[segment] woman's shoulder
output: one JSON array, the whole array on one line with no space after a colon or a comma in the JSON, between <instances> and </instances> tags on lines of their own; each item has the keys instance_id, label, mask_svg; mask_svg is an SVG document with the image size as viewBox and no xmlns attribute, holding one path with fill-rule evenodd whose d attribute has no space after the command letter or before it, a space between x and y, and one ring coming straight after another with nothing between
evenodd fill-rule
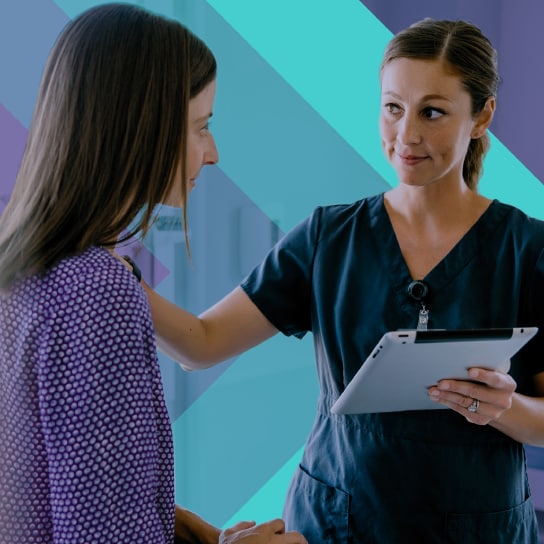
<instances>
[{"instance_id":1,"label":"woman's shoulder","mask_svg":"<svg viewBox=\"0 0 544 544\"><path fill-rule=\"evenodd\" d=\"M125 321L133 324L139 328L152 328L149 307L145 293L133 274L117 259L103 248L91 248L78 255L64 258L45 273L35 274L17 283L3 300L0 309L0 323L4 320L17 322L23 325L26 331L34 330L33 334L44 334L52 328L66 332L84 324L87 329L97 331L109 327L118 328L120 322Z\"/></svg>"},{"instance_id":2,"label":"woman's shoulder","mask_svg":"<svg viewBox=\"0 0 544 544\"><path fill-rule=\"evenodd\" d=\"M495 200L490 207L483 228L491 236L490 240L494 241L495 247L514 247L518 256L517 261L521 260L522 255L528 258L531 263L540 258L544 253L544 221L538 218L529 215L518 207Z\"/></svg>"},{"instance_id":3,"label":"woman's shoulder","mask_svg":"<svg viewBox=\"0 0 544 544\"><path fill-rule=\"evenodd\" d=\"M506 224L508 228L529 234L544 237L544 220L535 217L528 214L516 206L502 202L498 200L494 200L492 204L492 209L496 215L503 216L507 218Z\"/></svg>"},{"instance_id":4,"label":"woman's shoulder","mask_svg":"<svg viewBox=\"0 0 544 544\"><path fill-rule=\"evenodd\" d=\"M311 214L297 224L282 239L281 243L292 243L312 246L320 239L329 239L330 235L339 236L349 231L356 225L369 225L373 217L378 216L383 212L383 193L373 196L367 197L351 203L315 206Z\"/></svg>"},{"instance_id":5,"label":"woman's shoulder","mask_svg":"<svg viewBox=\"0 0 544 544\"><path fill-rule=\"evenodd\" d=\"M49 294L45 299L56 305L62 305L68 302L78 302L89 308L96 304L104 305L111 304L138 304L145 300L145 294L132 273L116 258L106 249L99 247L91 247L80 254L64 258L60 261L50 270L39 278L36 287L38 291Z\"/></svg>"},{"instance_id":6,"label":"woman's shoulder","mask_svg":"<svg viewBox=\"0 0 544 544\"><path fill-rule=\"evenodd\" d=\"M321 229L334 229L351 228L353 224L368 221L373 217L378 216L383 212L383 194L366 197L351 203L337 204L316 207L311 217L312 221L318 221Z\"/></svg>"},{"instance_id":7,"label":"woman's shoulder","mask_svg":"<svg viewBox=\"0 0 544 544\"><path fill-rule=\"evenodd\" d=\"M58 262L51 270L46 273L43 279L49 282L55 282L66 288L82 286L89 284L97 286L107 285L111 287L121 285L137 285L135 278L131 272L114 256L107 250L101 247L91 247L80 254L67 257Z\"/></svg>"},{"instance_id":8,"label":"woman's shoulder","mask_svg":"<svg viewBox=\"0 0 544 544\"><path fill-rule=\"evenodd\" d=\"M359 199L353 202L342 204L332 204L325 206L319 206L315 208L314 215L319 213L321 220L332 222L351 220L361 217L361 214L366 211L371 215L378 214L383 208L383 194L378 194Z\"/></svg>"}]
</instances>

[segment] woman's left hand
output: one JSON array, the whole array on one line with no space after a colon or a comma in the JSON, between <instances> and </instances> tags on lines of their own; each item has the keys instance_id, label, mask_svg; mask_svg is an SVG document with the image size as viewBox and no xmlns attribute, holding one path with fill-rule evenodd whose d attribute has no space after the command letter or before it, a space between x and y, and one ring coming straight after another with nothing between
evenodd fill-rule
<instances>
[{"instance_id":1,"label":"woman's left hand","mask_svg":"<svg viewBox=\"0 0 544 544\"><path fill-rule=\"evenodd\" d=\"M488 370L480 368L470 368L469 373L469 379L475 381L470 381L446 379L442 380L436 385L429 388L430 399L447 406L462 415L471 423L482 425L486 425L490 422L497 419L507 410L511 407L512 397L517 385L512 377L502 372Z\"/></svg>"}]
</instances>

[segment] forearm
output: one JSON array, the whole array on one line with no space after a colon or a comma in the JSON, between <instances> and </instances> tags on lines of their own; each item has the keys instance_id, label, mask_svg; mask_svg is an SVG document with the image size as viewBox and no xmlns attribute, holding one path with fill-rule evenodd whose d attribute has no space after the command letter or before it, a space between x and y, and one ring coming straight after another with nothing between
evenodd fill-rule
<instances>
[{"instance_id":1,"label":"forearm","mask_svg":"<svg viewBox=\"0 0 544 544\"><path fill-rule=\"evenodd\" d=\"M544 397L530 397L515 393L512 397L512 403L511 408L503 413L499 419L489 423L492 426L514 439L525 444L536 446L544 446Z\"/></svg>"},{"instance_id":2,"label":"forearm","mask_svg":"<svg viewBox=\"0 0 544 544\"><path fill-rule=\"evenodd\" d=\"M198 317L177 306L158 294L146 284L142 283L149 301L156 335L157 347L168 356L179 363L186 370L206 368L213 364L205 361L206 355L204 351L206 344L206 335L204 325Z\"/></svg>"},{"instance_id":3,"label":"forearm","mask_svg":"<svg viewBox=\"0 0 544 544\"><path fill-rule=\"evenodd\" d=\"M206 368L239 354L260 343L278 332L276 328L270 323L240 287L236 288L211 308L197 317L165 299L144 284L150 305L159 349L176 361L186 370L196 370Z\"/></svg>"},{"instance_id":4,"label":"forearm","mask_svg":"<svg viewBox=\"0 0 544 544\"><path fill-rule=\"evenodd\" d=\"M175 528L176 544L217 544L219 540L220 530L207 522L192 512L176 505L175 514Z\"/></svg>"}]
</instances>

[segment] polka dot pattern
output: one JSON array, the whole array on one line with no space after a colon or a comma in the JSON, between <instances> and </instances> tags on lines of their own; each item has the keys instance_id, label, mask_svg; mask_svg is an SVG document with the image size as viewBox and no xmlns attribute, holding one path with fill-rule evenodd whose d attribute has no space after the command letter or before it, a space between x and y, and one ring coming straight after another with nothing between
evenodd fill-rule
<instances>
[{"instance_id":1,"label":"polka dot pattern","mask_svg":"<svg viewBox=\"0 0 544 544\"><path fill-rule=\"evenodd\" d=\"M80 256L65 259L47 274L26 279L0 300L0 543L13 544L95 544L141 542L157 544L173 543L174 491L173 444L170 422L165 404L149 308L145 294L133 275L103 248L91 248Z\"/></svg>"}]
</instances>

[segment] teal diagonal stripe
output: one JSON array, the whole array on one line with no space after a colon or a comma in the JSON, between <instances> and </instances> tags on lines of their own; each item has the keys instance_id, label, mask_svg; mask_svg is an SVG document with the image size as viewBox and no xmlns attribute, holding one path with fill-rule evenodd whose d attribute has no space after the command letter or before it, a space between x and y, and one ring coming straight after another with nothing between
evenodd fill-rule
<instances>
[{"instance_id":1,"label":"teal diagonal stripe","mask_svg":"<svg viewBox=\"0 0 544 544\"><path fill-rule=\"evenodd\" d=\"M491 134L491 148L484 162L484 174L480 184L480 192L488 197L495 198L518 207L528 214L539 219L544 219L544 187L540 180L519 161L500 140Z\"/></svg>"},{"instance_id":2,"label":"teal diagonal stripe","mask_svg":"<svg viewBox=\"0 0 544 544\"><path fill-rule=\"evenodd\" d=\"M249 42L232 29L214 10L208 8L203 11L205 23L199 31L217 56L219 65L216 116L212 129L218 142L221 169L283 230L288 230L311 212L314 206L340 202L351 202L364 196L384 190L389 186L335 127L307 100L307 96L285 79ZM347 110L343 84L338 81L336 103L340 109ZM273 38L279 47L283 42L284 36L280 32ZM339 114L348 115L353 121L353 111ZM316 57L309 56L307 61L311 62ZM275 3L255 2L259 5Z\"/></svg>"},{"instance_id":3,"label":"teal diagonal stripe","mask_svg":"<svg viewBox=\"0 0 544 544\"><path fill-rule=\"evenodd\" d=\"M292 477L300 462L303 452L303 448L301 448L275 473L233 517L224 524L225 528L233 525L240 521L250 520L254 520L259 523L275 517L281 517L283 509L282 506Z\"/></svg>"},{"instance_id":4,"label":"teal diagonal stripe","mask_svg":"<svg viewBox=\"0 0 544 544\"><path fill-rule=\"evenodd\" d=\"M235 2L228 0L208 0L208 2L309 104L385 179L393 180L381 149L378 130L379 96L379 66L384 48L392 33L358 0L279 0L271 1L239 0Z\"/></svg>"},{"instance_id":5,"label":"teal diagonal stripe","mask_svg":"<svg viewBox=\"0 0 544 544\"><path fill-rule=\"evenodd\" d=\"M176 476L176 501L199 513L221 527L256 495L301 448L310 429L315 412L318 390L313 361L311 337L299 341L278 336L242 356L174 423ZM260 505L259 515L268 518L282 508L286 485L284 480Z\"/></svg>"}]
</instances>

